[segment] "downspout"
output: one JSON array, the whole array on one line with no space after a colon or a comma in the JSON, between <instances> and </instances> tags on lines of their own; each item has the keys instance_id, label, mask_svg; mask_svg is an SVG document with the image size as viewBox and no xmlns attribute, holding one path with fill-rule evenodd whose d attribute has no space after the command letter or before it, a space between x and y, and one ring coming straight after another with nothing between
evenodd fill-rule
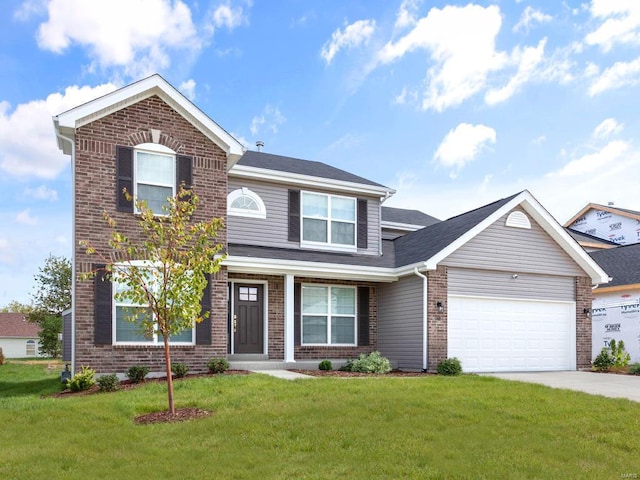
<instances>
[{"instance_id":1,"label":"downspout","mask_svg":"<svg viewBox=\"0 0 640 480\"><path fill-rule=\"evenodd\" d=\"M422 349L423 356L422 367L422 371L425 372L427 371L427 333L428 291L428 283L427 276L419 272L418 267L414 267L414 272L417 276L423 279L423 327L422 338L423 342Z\"/></svg>"},{"instance_id":2,"label":"downspout","mask_svg":"<svg viewBox=\"0 0 640 480\"><path fill-rule=\"evenodd\" d=\"M72 251L72 287L71 292L72 296L71 303L71 367L72 376L75 372L75 359L75 332L76 334L75 317L76 310L75 306L76 296L76 254L75 250L76 244L75 204L76 200L75 193L75 158L76 152L74 140L59 133L56 135L60 138L69 142L72 150L71 155L72 183L72 240L73 244Z\"/></svg>"}]
</instances>

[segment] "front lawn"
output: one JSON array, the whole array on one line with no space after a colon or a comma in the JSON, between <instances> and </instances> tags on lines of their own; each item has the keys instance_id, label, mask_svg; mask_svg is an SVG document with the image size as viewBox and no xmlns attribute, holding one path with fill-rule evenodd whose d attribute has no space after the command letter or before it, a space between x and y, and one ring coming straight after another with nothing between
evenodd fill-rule
<instances>
[{"instance_id":1,"label":"front lawn","mask_svg":"<svg viewBox=\"0 0 640 480\"><path fill-rule=\"evenodd\" d=\"M625 400L608 399L540 386L476 376L403 378L320 378L290 382L256 374L208 377L175 382L176 407L192 406L214 411L212 416L183 423L134 425L134 416L166 408L166 391L163 383L151 383L135 390L68 398L40 398L35 392L5 396L6 367L0 369L0 478L109 478L128 479L278 478L282 479L385 478L615 478L640 473L640 404Z\"/></svg>"}]
</instances>

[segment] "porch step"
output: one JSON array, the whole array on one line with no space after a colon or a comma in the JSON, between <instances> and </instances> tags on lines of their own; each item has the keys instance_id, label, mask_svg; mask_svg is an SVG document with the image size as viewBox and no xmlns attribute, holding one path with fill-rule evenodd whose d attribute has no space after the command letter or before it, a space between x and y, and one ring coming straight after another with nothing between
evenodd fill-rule
<instances>
[{"instance_id":1,"label":"porch step","mask_svg":"<svg viewBox=\"0 0 640 480\"><path fill-rule=\"evenodd\" d=\"M264 354L235 354L227 356L228 362L237 361L251 362L256 361L268 361L268 355Z\"/></svg>"}]
</instances>

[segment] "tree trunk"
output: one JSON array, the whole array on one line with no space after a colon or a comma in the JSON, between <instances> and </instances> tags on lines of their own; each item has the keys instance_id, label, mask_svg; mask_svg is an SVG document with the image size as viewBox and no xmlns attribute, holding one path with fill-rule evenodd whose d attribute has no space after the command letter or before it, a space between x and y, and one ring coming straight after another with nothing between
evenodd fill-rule
<instances>
[{"instance_id":1,"label":"tree trunk","mask_svg":"<svg viewBox=\"0 0 640 480\"><path fill-rule=\"evenodd\" d=\"M168 396L169 411L172 415L175 414L175 408L173 396L173 387L171 366L171 362L169 344L169 340L168 335L163 335L164 341L165 362L166 366L166 376Z\"/></svg>"}]
</instances>

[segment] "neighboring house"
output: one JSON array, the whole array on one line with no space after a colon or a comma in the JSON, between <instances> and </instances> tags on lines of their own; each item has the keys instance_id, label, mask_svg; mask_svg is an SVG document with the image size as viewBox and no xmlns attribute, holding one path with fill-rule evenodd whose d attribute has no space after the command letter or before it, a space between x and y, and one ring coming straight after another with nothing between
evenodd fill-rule
<instances>
[{"instance_id":1,"label":"neighboring house","mask_svg":"<svg viewBox=\"0 0 640 480\"><path fill-rule=\"evenodd\" d=\"M567 227L565 229L569 235L573 238L588 252L598 251L604 249L614 248L620 245L608 240L602 239L595 236L580 232Z\"/></svg>"},{"instance_id":2,"label":"neighboring house","mask_svg":"<svg viewBox=\"0 0 640 480\"><path fill-rule=\"evenodd\" d=\"M226 226L218 236L228 253L220 272L210 279L201 304L212 315L193 329L172 337L173 360L200 371L211 357L226 357L231 360L268 360L279 366L323 359L346 359L378 349L400 368L434 371L439 360L459 356L465 371L572 370L591 366L591 322L585 313L591 307L592 286L608 281L607 275L526 190L443 222L418 212L381 207L383 202L395 193L392 189L327 164L242 149L239 143L157 74L54 117L59 147L72 156L74 193L74 285L70 340L73 368L86 364L102 373L121 372L136 363L161 371L164 361L159 339L145 337L122 317L128 305L114 301L113 293L118 286L102 279L80 280L77 274L101 267L77 243L85 239L100 249L107 249L108 231L102 220L102 210L108 211L129 235L137 237L134 205L120 193L126 188L158 209L181 181L192 186L201 199L197 218L222 217Z\"/></svg>"},{"instance_id":3,"label":"neighboring house","mask_svg":"<svg viewBox=\"0 0 640 480\"><path fill-rule=\"evenodd\" d=\"M630 353L632 362L640 362L640 243L599 251L590 252L591 257L611 276L611 281L607 284L593 290L594 295L592 315L593 331L593 354L594 358L600 351L612 339L624 341L626 350Z\"/></svg>"},{"instance_id":4,"label":"neighboring house","mask_svg":"<svg viewBox=\"0 0 640 480\"><path fill-rule=\"evenodd\" d=\"M597 204L590 203L581 210L566 223L565 226L575 231L587 234L620 245L626 245L640 242L640 212L616 207L612 205L605 206Z\"/></svg>"},{"instance_id":5,"label":"neighboring house","mask_svg":"<svg viewBox=\"0 0 640 480\"><path fill-rule=\"evenodd\" d=\"M23 314L19 313L0 313L0 346L5 357L10 358L23 358L39 356L38 336L39 330L38 326L29 322Z\"/></svg>"}]
</instances>

